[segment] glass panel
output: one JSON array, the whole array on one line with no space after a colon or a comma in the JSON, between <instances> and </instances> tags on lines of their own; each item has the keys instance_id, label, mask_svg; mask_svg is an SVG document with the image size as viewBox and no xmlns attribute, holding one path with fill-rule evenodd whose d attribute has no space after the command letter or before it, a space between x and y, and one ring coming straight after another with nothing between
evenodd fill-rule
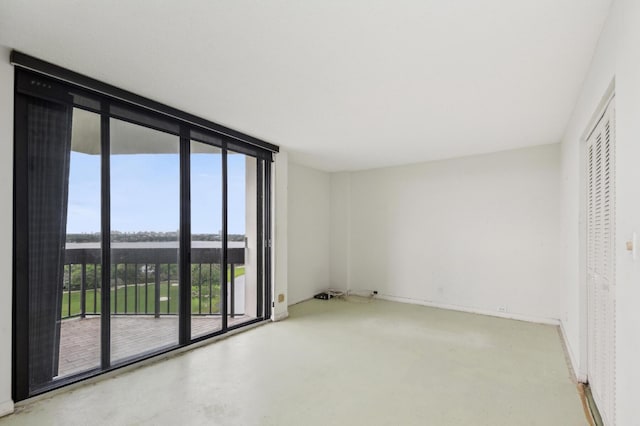
<instances>
[{"instance_id":1,"label":"glass panel","mask_svg":"<svg viewBox=\"0 0 640 426\"><path fill-rule=\"evenodd\" d=\"M227 301L228 325L233 326L257 318L257 308L259 285L257 279L257 237L257 162L256 158L229 151L227 158L228 184L228 267L227 276L228 296Z\"/></svg>"},{"instance_id":2,"label":"glass panel","mask_svg":"<svg viewBox=\"0 0 640 426\"><path fill-rule=\"evenodd\" d=\"M179 244L180 182L179 137L112 118L110 122L111 152L111 355L112 363L154 351L178 345L179 270L178 266Z\"/></svg>"},{"instance_id":3,"label":"glass panel","mask_svg":"<svg viewBox=\"0 0 640 426\"><path fill-rule=\"evenodd\" d=\"M192 258L191 271L191 329L192 338L212 333L222 329L221 315L221 265L222 199L222 157L220 149L200 142L191 141L191 241L191 254Z\"/></svg>"},{"instance_id":4,"label":"glass panel","mask_svg":"<svg viewBox=\"0 0 640 426\"><path fill-rule=\"evenodd\" d=\"M101 297L101 190L100 116L94 113L74 108L73 112L66 227L66 245L63 276L60 337L60 349L58 363L58 378L100 367L100 349L101 323L100 319Z\"/></svg>"}]
</instances>

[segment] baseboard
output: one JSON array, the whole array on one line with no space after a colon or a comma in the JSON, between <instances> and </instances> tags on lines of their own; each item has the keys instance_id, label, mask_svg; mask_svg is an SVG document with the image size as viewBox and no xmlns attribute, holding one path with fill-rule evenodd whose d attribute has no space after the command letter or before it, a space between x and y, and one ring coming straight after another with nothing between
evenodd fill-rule
<instances>
[{"instance_id":1,"label":"baseboard","mask_svg":"<svg viewBox=\"0 0 640 426\"><path fill-rule=\"evenodd\" d=\"M587 383L587 378L585 374L580 370L579 365L573 351L568 339L564 325L565 324L560 320L560 329L561 335L564 345L565 350L572 368L573 373L575 378L577 382L583 383Z\"/></svg>"},{"instance_id":2,"label":"baseboard","mask_svg":"<svg viewBox=\"0 0 640 426\"><path fill-rule=\"evenodd\" d=\"M11 400L0 403L0 417L8 415L13 413L14 411L14 404L12 400Z\"/></svg>"},{"instance_id":3,"label":"baseboard","mask_svg":"<svg viewBox=\"0 0 640 426\"><path fill-rule=\"evenodd\" d=\"M275 311L272 317L272 321L277 322L277 321L281 321L287 318L288 318L289 314L288 311L284 311L286 312L275 313Z\"/></svg>"},{"instance_id":4,"label":"baseboard","mask_svg":"<svg viewBox=\"0 0 640 426\"><path fill-rule=\"evenodd\" d=\"M345 293L349 290L332 287L324 287L315 291L307 297L301 299L295 300L290 300L288 304L289 307L292 306L312 300L313 300L315 295L321 292L325 292L330 290L341 291Z\"/></svg>"},{"instance_id":5,"label":"baseboard","mask_svg":"<svg viewBox=\"0 0 640 426\"><path fill-rule=\"evenodd\" d=\"M375 297L379 299L397 302L421 305L431 307L458 311L483 315L523 321L542 324L553 325L557 326L561 324L559 319L540 317L523 314L504 312L499 312L495 311L450 304L446 304L417 299L385 295L380 295L380 294Z\"/></svg>"},{"instance_id":6,"label":"baseboard","mask_svg":"<svg viewBox=\"0 0 640 426\"><path fill-rule=\"evenodd\" d=\"M293 302L288 304L288 307L294 306L300 304L314 299L314 297L312 295L311 297L301 300Z\"/></svg>"}]
</instances>

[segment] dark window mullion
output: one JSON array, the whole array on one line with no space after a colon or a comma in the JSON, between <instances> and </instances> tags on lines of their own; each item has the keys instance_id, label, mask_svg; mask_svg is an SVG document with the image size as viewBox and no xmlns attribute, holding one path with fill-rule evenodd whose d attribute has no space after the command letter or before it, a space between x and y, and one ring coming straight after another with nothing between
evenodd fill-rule
<instances>
[{"instance_id":1,"label":"dark window mullion","mask_svg":"<svg viewBox=\"0 0 640 426\"><path fill-rule=\"evenodd\" d=\"M257 260L256 258L257 288L257 316L262 317L265 311L264 304L264 300L268 298L264 292L265 289L263 277L263 258L264 246L263 219L264 179L263 180L264 172L264 160L260 159L257 159L256 181L257 195L257 220L256 225L257 233L256 237L257 241L256 248Z\"/></svg>"},{"instance_id":2,"label":"dark window mullion","mask_svg":"<svg viewBox=\"0 0 640 426\"><path fill-rule=\"evenodd\" d=\"M227 217L228 185L227 162L227 148L225 142L222 149L222 225L221 248L221 260L220 277L222 317L222 332L226 331L228 326L228 321L227 314L228 310L227 293L228 293L227 284L228 253L227 248L228 242L227 227L228 215Z\"/></svg>"},{"instance_id":3,"label":"dark window mullion","mask_svg":"<svg viewBox=\"0 0 640 426\"><path fill-rule=\"evenodd\" d=\"M191 229L190 224L191 220L190 179L190 146L189 129L185 126L181 126L180 151L180 240L179 269L179 345L187 345L191 339Z\"/></svg>"},{"instance_id":4,"label":"dark window mullion","mask_svg":"<svg viewBox=\"0 0 640 426\"><path fill-rule=\"evenodd\" d=\"M109 104L103 100L102 106L101 123L101 238L102 242L101 246L102 250L101 284L102 288L101 295L101 368L106 371L110 366L110 339L111 335L110 308L111 294L110 290L111 284L111 247L110 234L111 232L110 215L110 131Z\"/></svg>"},{"instance_id":5,"label":"dark window mullion","mask_svg":"<svg viewBox=\"0 0 640 426\"><path fill-rule=\"evenodd\" d=\"M275 299L272 294L271 283L271 267L272 251L271 242L272 238L271 215L271 161L264 161L264 202L262 208L262 212L264 219L262 226L263 238L261 242L264 250L264 275L263 280L265 300L264 307L265 311L264 315L265 319L271 316L273 299Z\"/></svg>"}]
</instances>

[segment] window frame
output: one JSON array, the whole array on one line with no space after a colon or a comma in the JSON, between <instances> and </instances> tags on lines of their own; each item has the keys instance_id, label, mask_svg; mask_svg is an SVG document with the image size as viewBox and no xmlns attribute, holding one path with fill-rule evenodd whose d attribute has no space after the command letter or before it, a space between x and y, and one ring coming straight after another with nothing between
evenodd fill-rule
<instances>
[{"instance_id":1,"label":"window frame","mask_svg":"<svg viewBox=\"0 0 640 426\"><path fill-rule=\"evenodd\" d=\"M15 65L14 114L14 147L13 316L12 387L14 400L18 401L92 377L209 339L236 329L270 319L273 300L271 289L271 199L271 165L274 153L280 151L278 146L166 105L13 50L10 62ZM27 158L26 146L26 104L29 96L56 102L61 102L76 108L84 109L100 115L101 177L101 213L102 289L110 288L111 273L110 142L110 119L115 118L153 129L173 134L180 138L180 261L178 265L180 281L179 336L177 345L170 348L152 351L122 362L112 363L110 357L110 291L101 291L101 367L54 380L45 386L32 390L29 385L29 341L28 246L26 242L29 230L26 215L28 208L28 194L23 185L28 181ZM256 318L235 326L227 326L227 303L222 303L222 329L192 339L191 332L191 313L189 291L191 257L190 150L191 139L220 148L222 152L222 270L227 271L228 234L227 229L227 197L228 175L226 160L228 151L241 153L257 159L257 236L258 253L257 260L258 304ZM221 300L227 301L227 285L221 285ZM196 133L210 137L208 141L192 137ZM113 113L113 107L133 113ZM69 104L69 92L78 97ZM175 127L167 128L161 124L169 124ZM141 117L148 117L146 124Z\"/></svg>"}]
</instances>

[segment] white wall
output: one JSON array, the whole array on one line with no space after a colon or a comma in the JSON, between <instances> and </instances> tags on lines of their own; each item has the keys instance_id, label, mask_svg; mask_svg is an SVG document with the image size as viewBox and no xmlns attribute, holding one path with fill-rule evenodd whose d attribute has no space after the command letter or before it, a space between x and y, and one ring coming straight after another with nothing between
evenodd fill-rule
<instances>
[{"instance_id":1,"label":"white wall","mask_svg":"<svg viewBox=\"0 0 640 426\"><path fill-rule=\"evenodd\" d=\"M640 44L640 3L636 0L615 0L594 56L590 70L562 142L562 178L563 182L562 227L564 271L564 282L566 286L565 305L562 321L575 362L583 374L586 368L586 350L584 256L584 183L581 179L583 134L611 82L615 77L617 139L616 144L616 301L617 305L616 324L616 425L635 425L639 416L636 387L640 379L640 310L637 305L640 300L640 260L634 261L625 249L625 243L634 231L640 232L640 123L640 56L637 51Z\"/></svg>"},{"instance_id":2,"label":"white wall","mask_svg":"<svg viewBox=\"0 0 640 426\"><path fill-rule=\"evenodd\" d=\"M3 294L0 298L0 416L13 411L13 403L11 399L11 358L12 336L12 235L13 163L13 68L9 63L9 49L0 45L0 199L4 200L3 207L0 211L0 294Z\"/></svg>"},{"instance_id":3,"label":"white wall","mask_svg":"<svg viewBox=\"0 0 640 426\"><path fill-rule=\"evenodd\" d=\"M495 314L502 305L507 309L506 316L542 321L552 321L559 318L558 297L559 293L559 145L550 145L471 157L350 173L349 183L350 204L348 213L350 217L349 273L352 290L377 290L381 296L416 303L422 303ZM341 282L335 269L332 279Z\"/></svg>"},{"instance_id":4,"label":"white wall","mask_svg":"<svg viewBox=\"0 0 640 426\"><path fill-rule=\"evenodd\" d=\"M329 287L330 279L330 211L331 199L330 195L331 185L330 174L314 169L289 162L288 191L288 290L289 304L300 302Z\"/></svg>"},{"instance_id":5,"label":"white wall","mask_svg":"<svg viewBox=\"0 0 640 426\"><path fill-rule=\"evenodd\" d=\"M344 172L331 174L330 248L331 246L330 261L330 276L331 288L347 291L350 287L350 259L349 255L350 239L350 200L351 196L350 191L350 173Z\"/></svg>"}]
</instances>

